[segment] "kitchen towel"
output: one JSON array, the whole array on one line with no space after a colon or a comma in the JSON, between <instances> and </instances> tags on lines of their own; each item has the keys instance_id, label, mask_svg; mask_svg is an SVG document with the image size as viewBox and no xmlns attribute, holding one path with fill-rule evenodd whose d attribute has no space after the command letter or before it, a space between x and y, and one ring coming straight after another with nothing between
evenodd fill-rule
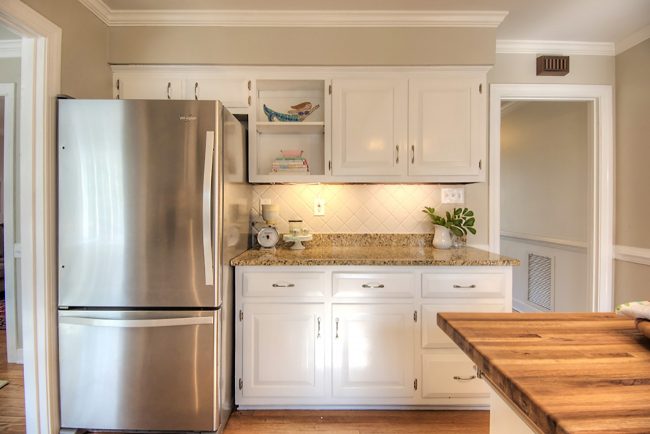
<instances>
[{"instance_id":1,"label":"kitchen towel","mask_svg":"<svg viewBox=\"0 0 650 434\"><path fill-rule=\"evenodd\" d=\"M637 319L643 319L650 320L650 301L639 301L635 302L624 303L616 307L616 311L618 314Z\"/></svg>"}]
</instances>

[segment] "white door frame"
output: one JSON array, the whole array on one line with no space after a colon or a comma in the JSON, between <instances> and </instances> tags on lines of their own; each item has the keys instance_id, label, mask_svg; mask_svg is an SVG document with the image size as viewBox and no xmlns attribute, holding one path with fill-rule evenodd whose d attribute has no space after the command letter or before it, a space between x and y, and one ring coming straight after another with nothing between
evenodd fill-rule
<instances>
[{"instance_id":1,"label":"white door frame","mask_svg":"<svg viewBox=\"0 0 650 434\"><path fill-rule=\"evenodd\" d=\"M17 328L17 305L15 279L15 247L14 174L15 155L14 151L15 135L14 131L15 119L15 83L0 83L0 96L4 97L4 141L2 151L4 155L3 162L3 206L4 228L4 284L6 304L6 311L7 357L9 363L22 363L23 358L22 347L18 345Z\"/></svg>"},{"instance_id":2,"label":"white door frame","mask_svg":"<svg viewBox=\"0 0 650 434\"><path fill-rule=\"evenodd\" d=\"M613 107L612 88L608 85L531 84L492 84L490 88L489 177L489 243L491 252L500 252L500 161L501 155L500 140L501 118L501 101L506 100L539 101L585 101L593 103L593 130L592 135L594 140L592 178L593 190L592 198L593 208L591 243L592 248L591 271L591 281L593 287L591 305L593 311L613 312L614 302L612 279L613 274L614 172Z\"/></svg>"},{"instance_id":3,"label":"white door frame","mask_svg":"<svg viewBox=\"0 0 650 434\"><path fill-rule=\"evenodd\" d=\"M14 32L23 37L21 60L20 159L20 176L21 190L20 205L21 227L21 278L25 399L27 434L55 433L59 431L56 326L55 197L55 118L56 98L60 90L61 29L19 0L2 0L0 4L0 21Z\"/></svg>"}]
</instances>

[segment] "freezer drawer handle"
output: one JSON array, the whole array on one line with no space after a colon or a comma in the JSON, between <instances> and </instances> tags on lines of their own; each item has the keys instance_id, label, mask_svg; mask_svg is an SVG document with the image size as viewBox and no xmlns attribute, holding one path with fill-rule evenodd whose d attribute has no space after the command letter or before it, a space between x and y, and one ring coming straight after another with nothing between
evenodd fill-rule
<instances>
[{"instance_id":1,"label":"freezer drawer handle","mask_svg":"<svg viewBox=\"0 0 650 434\"><path fill-rule=\"evenodd\" d=\"M81 317L62 317L58 319L60 324L81 325L99 327L128 328L164 327L192 325L213 324L213 317L188 317L176 318L154 319L140 319L136 320L114 319L108 319Z\"/></svg>"},{"instance_id":2,"label":"freezer drawer handle","mask_svg":"<svg viewBox=\"0 0 650 434\"><path fill-rule=\"evenodd\" d=\"M453 288L460 289L472 289L476 288L476 286L475 284L467 285L463 286L463 285L454 284L453 287Z\"/></svg>"},{"instance_id":3,"label":"freezer drawer handle","mask_svg":"<svg viewBox=\"0 0 650 434\"><path fill-rule=\"evenodd\" d=\"M290 288L295 287L295 284L291 283L273 283L272 286L274 288Z\"/></svg>"},{"instance_id":4,"label":"freezer drawer handle","mask_svg":"<svg viewBox=\"0 0 650 434\"><path fill-rule=\"evenodd\" d=\"M214 131L206 131L206 141L203 186L203 206L202 225L205 275L205 285L213 285L214 281L213 260L211 228L211 206L212 180L213 164L214 142L215 135Z\"/></svg>"},{"instance_id":5,"label":"freezer drawer handle","mask_svg":"<svg viewBox=\"0 0 650 434\"><path fill-rule=\"evenodd\" d=\"M362 288L367 288L378 289L386 287L383 285L385 284L377 283L364 283L363 285L362 283Z\"/></svg>"}]
</instances>

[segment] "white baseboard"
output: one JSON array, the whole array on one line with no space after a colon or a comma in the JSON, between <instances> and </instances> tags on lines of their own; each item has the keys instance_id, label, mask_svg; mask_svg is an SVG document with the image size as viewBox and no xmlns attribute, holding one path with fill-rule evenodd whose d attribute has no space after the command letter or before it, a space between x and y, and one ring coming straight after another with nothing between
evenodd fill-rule
<instances>
[{"instance_id":1,"label":"white baseboard","mask_svg":"<svg viewBox=\"0 0 650 434\"><path fill-rule=\"evenodd\" d=\"M614 251L614 255L615 259L623 261L628 262L645 265L650 265L650 249L630 246L620 245L616 245Z\"/></svg>"}]
</instances>

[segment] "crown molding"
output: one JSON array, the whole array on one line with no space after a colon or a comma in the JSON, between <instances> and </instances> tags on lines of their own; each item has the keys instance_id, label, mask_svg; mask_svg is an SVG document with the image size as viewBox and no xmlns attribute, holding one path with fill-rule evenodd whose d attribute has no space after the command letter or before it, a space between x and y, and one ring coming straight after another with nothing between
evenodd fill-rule
<instances>
[{"instance_id":1,"label":"crown molding","mask_svg":"<svg viewBox=\"0 0 650 434\"><path fill-rule=\"evenodd\" d=\"M500 54L547 54L570 55L590 55L611 56L615 55L615 48L614 43L606 42L561 41L531 40L496 40L496 52Z\"/></svg>"},{"instance_id":2,"label":"crown molding","mask_svg":"<svg viewBox=\"0 0 650 434\"><path fill-rule=\"evenodd\" d=\"M0 58L17 58L21 57L22 41L19 39L15 39L13 40L0 40Z\"/></svg>"},{"instance_id":3,"label":"crown molding","mask_svg":"<svg viewBox=\"0 0 650 434\"><path fill-rule=\"evenodd\" d=\"M616 51L615 49L617 55L629 49L650 38L650 25L648 25L626 37L616 43Z\"/></svg>"},{"instance_id":4,"label":"crown molding","mask_svg":"<svg viewBox=\"0 0 650 434\"><path fill-rule=\"evenodd\" d=\"M78 0L109 26L212 26L235 27L480 27L495 28L499 26L508 13L507 11L407 11L396 10L392 11L328 10L150 10L112 10L101 0Z\"/></svg>"}]
</instances>

